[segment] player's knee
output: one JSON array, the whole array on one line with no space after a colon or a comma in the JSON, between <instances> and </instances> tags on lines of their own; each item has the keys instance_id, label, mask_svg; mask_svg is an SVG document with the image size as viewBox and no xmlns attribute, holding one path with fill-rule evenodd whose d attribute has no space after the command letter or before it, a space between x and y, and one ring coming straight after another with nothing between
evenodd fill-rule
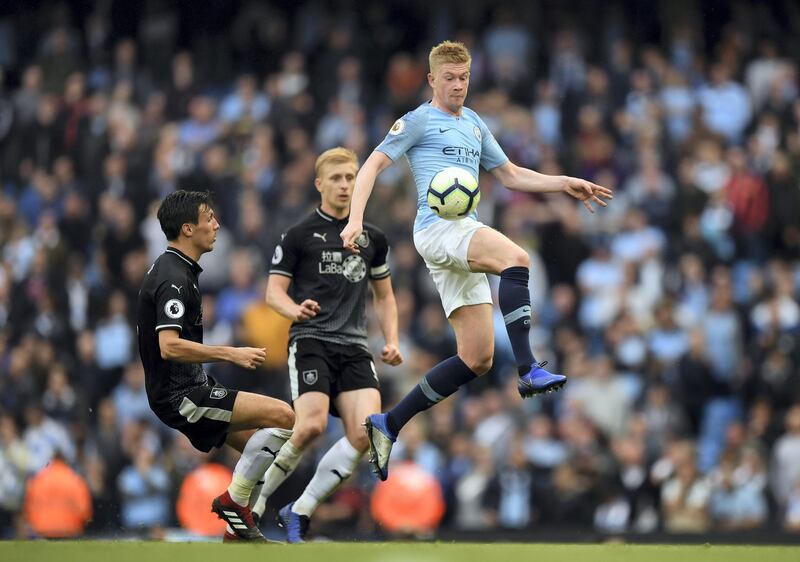
<instances>
[{"instance_id":1,"label":"player's knee","mask_svg":"<svg viewBox=\"0 0 800 562\"><path fill-rule=\"evenodd\" d=\"M368 441L365 433L361 427L360 431L352 432L348 432L346 436L348 441L352 447L361 453L365 453L368 449Z\"/></svg>"},{"instance_id":2,"label":"player's knee","mask_svg":"<svg viewBox=\"0 0 800 562\"><path fill-rule=\"evenodd\" d=\"M493 356L489 353L482 353L462 359L469 369L478 376L480 376L486 373L491 369L493 361Z\"/></svg>"},{"instance_id":3,"label":"player's knee","mask_svg":"<svg viewBox=\"0 0 800 562\"><path fill-rule=\"evenodd\" d=\"M293 433L296 441L304 445L308 445L318 438L326 429L327 420L323 419L309 419L299 422L295 427Z\"/></svg>"},{"instance_id":4,"label":"player's knee","mask_svg":"<svg viewBox=\"0 0 800 562\"><path fill-rule=\"evenodd\" d=\"M506 261L506 268L511 267L521 267L530 268L530 257L527 252L520 247L516 246L513 252L509 256Z\"/></svg>"},{"instance_id":5,"label":"player's knee","mask_svg":"<svg viewBox=\"0 0 800 562\"><path fill-rule=\"evenodd\" d=\"M295 423L295 414L291 407L287 404L281 404L280 406L276 407L274 411L270 413L271 422L267 425L285 429L292 429Z\"/></svg>"}]
</instances>

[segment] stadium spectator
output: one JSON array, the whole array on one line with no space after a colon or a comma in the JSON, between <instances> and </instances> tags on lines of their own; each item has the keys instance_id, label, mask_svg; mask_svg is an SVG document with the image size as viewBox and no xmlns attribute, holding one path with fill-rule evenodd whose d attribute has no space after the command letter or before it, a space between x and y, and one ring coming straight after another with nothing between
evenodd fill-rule
<instances>
[{"instance_id":1,"label":"stadium spectator","mask_svg":"<svg viewBox=\"0 0 800 562\"><path fill-rule=\"evenodd\" d=\"M0 522L3 531L0 536L4 538L12 538L18 526L17 516L21 510L25 491L25 478L28 471L28 450L20 438L16 420L10 414L1 414L0 419Z\"/></svg>"},{"instance_id":2,"label":"stadium spectator","mask_svg":"<svg viewBox=\"0 0 800 562\"><path fill-rule=\"evenodd\" d=\"M695 449L693 445L687 442L681 444L675 452L674 459L674 476L661 486L661 505L665 528L671 532L687 532L698 533L706 531L710 527L709 508L709 500L711 489L706 479L699 474L697 469Z\"/></svg>"},{"instance_id":3,"label":"stadium spectator","mask_svg":"<svg viewBox=\"0 0 800 562\"><path fill-rule=\"evenodd\" d=\"M402 440L398 440L398 461L403 460L409 460L413 462L430 475L435 476L440 473L443 461L441 451L425 438L425 429L420 422L413 422L408 425L408 435L404 435Z\"/></svg>"},{"instance_id":4,"label":"stadium spectator","mask_svg":"<svg viewBox=\"0 0 800 562\"><path fill-rule=\"evenodd\" d=\"M79 398L69 382L65 367L59 363L54 363L48 373L45 391L42 396L42 406L46 415L56 421L66 424L76 421L78 417L78 411L81 405Z\"/></svg>"},{"instance_id":5,"label":"stadium spectator","mask_svg":"<svg viewBox=\"0 0 800 562\"><path fill-rule=\"evenodd\" d=\"M25 414L26 428L23 434L23 439L30 456L28 470L30 474L36 474L46 467L57 455L64 461L71 462L75 460L76 453L74 439L67 427L46 416L40 402L32 401L25 406Z\"/></svg>"},{"instance_id":6,"label":"stadium spectator","mask_svg":"<svg viewBox=\"0 0 800 562\"><path fill-rule=\"evenodd\" d=\"M245 250L237 250L231 254L229 263L230 279L230 286L225 288L219 293L216 303L216 317L219 321L232 326L240 319L244 310L258 299L263 297L264 292L260 291L257 283L253 256Z\"/></svg>"},{"instance_id":7,"label":"stadium spectator","mask_svg":"<svg viewBox=\"0 0 800 562\"><path fill-rule=\"evenodd\" d=\"M764 493L767 483L767 477L760 454L755 448L736 447L730 449L710 476L712 489L709 504L709 512L717 528L728 530L743 530L759 528L767 522L768 506Z\"/></svg>"},{"instance_id":8,"label":"stadium spectator","mask_svg":"<svg viewBox=\"0 0 800 562\"><path fill-rule=\"evenodd\" d=\"M455 483L455 519L454 523L457 528L464 530L477 530L489 528L494 524L492 513L486 509L484 501L489 485L494 474L494 464L490 449L483 447L476 447L470 452L471 468Z\"/></svg>"},{"instance_id":9,"label":"stadium spectator","mask_svg":"<svg viewBox=\"0 0 800 562\"><path fill-rule=\"evenodd\" d=\"M771 470L771 483L772 491L779 505L787 506L796 483L800 478L800 428L800 405L796 404L785 413L785 432L775 443L773 451L773 462Z\"/></svg>"},{"instance_id":10,"label":"stadium spectator","mask_svg":"<svg viewBox=\"0 0 800 562\"><path fill-rule=\"evenodd\" d=\"M724 63L718 62L711 66L708 83L698 90L698 101L703 110L704 120L710 129L725 136L728 141L734 143L740 142L745 128L749 123L752 114L751 101L747 92L741 84L731 78L731 69Z\"/></svg>"},{"instance_id":11,"label":"stadium spectator","mask_svg":"<svg viewBox=\"0 0 800 562\"><path fill-rule=\"evenodd\" d=\"M116 413L117 424L122 427L135 420L146 419L155 425L156 419L151 410L146 396L144 371L139 361L133 361L126 366L120 383L112 392L111 397Z\"/></svg>"},{"instance_id":12,"label":"stadium spectator","mask_svg":"<svg viewBox=\"0 0 800 562\"><path fill-rule=\"evenodd\" d=\"M796 532L800 531L800 479L798 481L788 498L783 523L784 528L789 531Z\"/></svg>"},{"instance_id":13,"label":"stadium spectator","mask_svg":"<svg viewBox=\"0 0 800 562\"><path fill-rule=\"evenodd\" d=\"M484 500L486 507L494 513L498 527L508 529L522 529L529 528L535 520L535 495L534 476L529 468L521 439L515 437L508 448L506 457L501 463L494 477L489 483Z\"/></svg>"},{"instance_id":14,"label":"stadium spectator","mask_svg":"<svg viewBox=\"0 0 800 562\"><path fill-rule=\"evenodd\" d=\"M24 512L26 521L34 535L46 538L71 538L81 536L92 515L91 497L88 487L82 477L72 470L61 455L57 453L50 464L32 477L27 486L24 503Z\"/></svg>"},{"instance_id":15,"label":"stadium spectator","mask_svg":"<svg viewBox=\"0 0 800 562\"><path fill-rule=\"evenodd\" d=\"M140 442L133 452L133 462L122 470L118 478L117 484L121 500L122 525L127 529L149 531L154 532L160 527L165 527L169 521L170 511L170 480L166 470L158 459L156 451L152 451L146 444Z\"/></svg>"}]
</instances>

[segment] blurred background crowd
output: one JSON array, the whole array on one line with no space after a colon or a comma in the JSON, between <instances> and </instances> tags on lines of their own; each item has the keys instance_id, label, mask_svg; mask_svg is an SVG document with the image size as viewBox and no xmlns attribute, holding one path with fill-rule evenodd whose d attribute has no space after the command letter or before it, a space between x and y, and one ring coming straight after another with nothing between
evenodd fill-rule
<instances>
[{"instance_id":1,"label":"blurred background crowd","mask_svg":"<svg viewBox=\"0 0 800 562\"><path fill-rule=\"evenodd\" d=\"M788 0L770 2L697 0L595 2L474 2L230 1L184 2L111 0L92 2L10 2L0 11L0 536L159 535L180 523L174 506L186 474L210 461L231 466L236 457L225 451L202 455L150 414L135 340L134 305L143 274L166 245L154 213L161 198L178 187L212 191L222 226L215 250L201 259L206 344L267 345L270 363L255 374L217 363L207 370L228 386L287 398L286 326L262 303L268 262L280 234L315 206L314 161L320 151L343 144L365 158L397 117L426 100L427 50L445 37L465 41L474 57L468 105L480 113L513 162L545 173L578 175L615 190L613 204L592 216L565 195L539 197L507 191L483 173L479 216L531 251L535 355L571 377L563 393L522 403L516 391L512 353L497 309L494 369L467 389L416 419L403 430L393 459L414 462L439 482L447 506L441 529L471 530L564 528L605 533L760 529L800 532L800 81L800 5ZM405 162L381 174L366 216L389 234L404 365L379 368L386 406L404 394L429 368L456 350L432 283L410 240L416 193ZM341 536L369 536L376 531L367 508L374 481L365 467L318 512L311 529ZM313 471L316 458L342 431L332 423L328 437L274 497L274 509L296 496ZM54 494L71 493L64 524L53 529ZM373 346L379 351L383 338L373 322Z\"/></svg>"}]
</instances>

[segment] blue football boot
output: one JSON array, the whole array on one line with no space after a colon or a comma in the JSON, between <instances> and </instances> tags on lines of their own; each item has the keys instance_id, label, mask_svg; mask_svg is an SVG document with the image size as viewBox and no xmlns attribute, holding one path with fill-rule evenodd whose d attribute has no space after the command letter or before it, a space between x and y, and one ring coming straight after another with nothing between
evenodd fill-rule
<instances>
[{"instance_id":1,"label":"blue football boot","mask_svg":"<svg viewBox=\"0 0 800 562\"><path fill-rule=\"evenodd\" d=\"M277 518L279 526L283 528L287 535L287 542L292 544L299 543L304 543L310 520L308 516L297 514L291 510L295 502L291 502L279 510Z\"/></svg>"},{"instance_id":2,"label":"blue football boot","mask_svg":"<svg viewBox=\"0 0 800 562\"><path fill-rule=\"evenodd\" d=\"M388 466L391 450L396 438L389 430L386 425L387 414L374 414L368 416L364 424L369 444L369 462L372 464L373 470L380 480L385 481L388 477Z\"/></svg>"},{"instance_id":3,"label":"blue football boot","mask_svg":"<svg viewBox=\"0 0 800 562\"><path fill-rule=\"evenodd\" d=\"M528 398L539 394L555 392L561 389L567 383L567 377L562 375L551 373L543 368L547 363L547 361L540 363L535 362L531 364L530 370L525 374L519 377L518 386L518 390L522 398Z\"/></svg>"}]
</instances>

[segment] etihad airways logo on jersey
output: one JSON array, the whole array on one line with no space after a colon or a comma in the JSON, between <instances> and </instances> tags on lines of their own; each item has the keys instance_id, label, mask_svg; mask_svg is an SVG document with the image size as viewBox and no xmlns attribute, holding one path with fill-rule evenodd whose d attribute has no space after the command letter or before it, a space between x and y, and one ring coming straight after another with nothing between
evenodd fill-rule
<instances>
[{"instance_id":1,"label":"etihad airways logo on jersey","mask_svg":"<svg viewBox=\"0 0 800 562\"><path fill-rule=\"evenodd\" d=\"M442 152L445 156L456 157L456 163L462 163L473 164L479 161L481 154L479 150L474 149L467 147L462 147L449 146L442 148Z\"/></svg>"}]
</instances>

